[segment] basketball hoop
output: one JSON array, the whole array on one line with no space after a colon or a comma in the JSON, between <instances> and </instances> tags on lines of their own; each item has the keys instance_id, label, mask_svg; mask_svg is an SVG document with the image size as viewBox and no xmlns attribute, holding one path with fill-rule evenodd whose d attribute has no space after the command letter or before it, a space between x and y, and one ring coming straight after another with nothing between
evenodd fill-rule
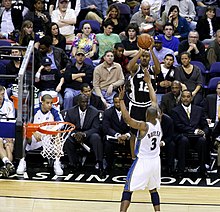
<instances>
[{"instance_id":1,"label":"basketball hoop","mask_svg":"<svg viewBox=\"0 0 220 212\"><path fill-rule=\"evenodd\" d=\"M73 130L75 129L75 125L71 123L67 122L47 122L40 124L38 129L36 130L42 134L41 141L42 141L43 151L42 149L41 154L44 158L53 159L59 159L64 155L63 148L64 144L66 140L70 135Z\"/></svg>"}]
</instances>

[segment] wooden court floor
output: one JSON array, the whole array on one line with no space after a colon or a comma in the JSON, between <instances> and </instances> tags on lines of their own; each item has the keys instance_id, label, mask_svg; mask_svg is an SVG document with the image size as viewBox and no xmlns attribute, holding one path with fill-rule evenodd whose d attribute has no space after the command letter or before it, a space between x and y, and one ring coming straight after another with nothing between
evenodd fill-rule
<instances>
[{"instance_id":1,"label":"wooden court floor","mask_svg":"<svg viewBox=\"0 0 220 212\"><path fill-rule=\"evenodd\" d=\"M115 212L119 211L120 201L123 185L107 184L74 183L64 182L46 182L17 180L0 180L0 212L44 212L42 211L53 212L65 211L72 212L85 212L89 211L94 212L100 211L109 212ZM161 211L168 212L213 212L220 211L220 188L197 187L162 186L159 191L161 198ZM147 191L138 191L133 194L132 203L129 209L129 212L136 212L153 211L152 205L150 203L150 197Z\"/></svg>"}]
</instances>

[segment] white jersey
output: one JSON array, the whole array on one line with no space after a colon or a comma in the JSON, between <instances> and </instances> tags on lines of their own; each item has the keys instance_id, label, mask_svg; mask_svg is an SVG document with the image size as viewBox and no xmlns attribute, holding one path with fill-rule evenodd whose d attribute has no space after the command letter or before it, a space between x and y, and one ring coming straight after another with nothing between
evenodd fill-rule
<instances>
[{"instance_id":1,"label":"white jersey","mask_svg":"<svg viewBox=\"0 0 220 212\"><path fill-rule=\"evenodd\" d=\"M2 106L1 108L0 106L0 115L3 115L3 118L15 118L15 112L13 103L8 99L4 99Z\"/></svg>"},{"instance_id":2,"label":"white jersey","mask_svg":"<svg viewBox=\"0 0 220 212\"><path fill-rule=\"evenodd\" d=\"M153 123L147 122L146 122L149 128L147 133L146 134L142 139L138 138L137 137L135 153L138 158L147 158L149 159L158 157L160 153L160 143L162 136L162 131L160 123L158 119L156 119L156 125L151 124Z\"/></svg>"},{"instance_id":3,"label":"white jersey","mask_svg":"<svg viewBox=\"0 0 220 212\"><path fill-rule=\"evenodd\" d=\"M40 105L34 109L34 119L33 123L39 123L55 121L63 121L62 115L59 112L56 108L52 107L52 108L49 112L45 113L42 112L41 107Z\"/></svg>"}]
</instances>

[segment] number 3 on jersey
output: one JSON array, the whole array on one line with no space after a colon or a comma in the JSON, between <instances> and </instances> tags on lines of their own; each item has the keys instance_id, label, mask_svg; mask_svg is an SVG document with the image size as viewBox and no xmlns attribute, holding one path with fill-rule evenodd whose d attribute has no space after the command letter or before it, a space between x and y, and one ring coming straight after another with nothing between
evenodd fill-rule
<instances>
[{"instance_id":1,"label":"number 3 on jersey","mask_svg":"<svg viewBox=\"0 0 220 212\"><path fill-rule=\"evenodd\" d=\"M148 88L147 83L143 82L145 81L140 81L139 83L139 87L138 91L147 92L149 92Z\"/></svg>"},{"instance_id":2,"label":"number 3 on jersey","mask_svg":"<svg viewBox=\"0 0 220 212\"><path fill-rule=\"evenodd\" d=\"M156 143L157 139L156 138L152 138L151 142L152 146L151 147L151 151L153 151L156 147Z\"/></svg>"}]
</instances>

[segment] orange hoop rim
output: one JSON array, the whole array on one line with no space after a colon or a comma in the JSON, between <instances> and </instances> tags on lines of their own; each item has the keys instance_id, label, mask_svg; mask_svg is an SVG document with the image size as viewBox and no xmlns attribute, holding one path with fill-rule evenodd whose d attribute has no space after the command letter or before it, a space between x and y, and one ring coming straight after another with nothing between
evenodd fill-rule
<instances>
[{"instance_id":1,"label":"orange hoop rim","mask_svg":"<svg viewBox=\"0 0 220 212\"><path fill-rule=\"evenodd\" d=\"M37 131L42 132L40 133L46 134L55 135L59 133L64 133L73 131L75 129L75 125L69 122L58 122L52 121L54 122L46 122L39 124L39 127ZM52 125L57 125L59 124L68 125L72 128L68 129L58 130L50 130L44 129L41 127Z\"/></svg>"}]
</instances>

